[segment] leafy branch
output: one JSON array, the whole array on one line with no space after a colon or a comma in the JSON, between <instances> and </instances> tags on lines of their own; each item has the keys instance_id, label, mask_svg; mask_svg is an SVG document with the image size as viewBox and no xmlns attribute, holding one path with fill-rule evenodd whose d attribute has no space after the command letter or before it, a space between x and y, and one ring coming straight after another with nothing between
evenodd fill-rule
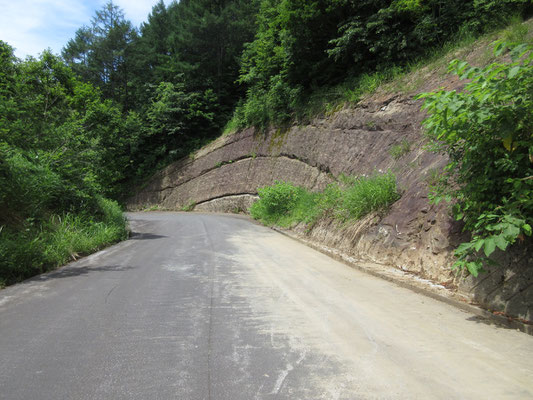
<instances>
[{"instance_id":1,"label":"leafy branch","mask_svg":"<svg viewBox=\"0 0 533 400\"><path fill-rule=\"evenodd\" d=\"M423 107L430 114L424 122L426 134L431 138L431 150L447 153L450 160L440 184L433 189L432 199L436 202L446 199L455 202L452 209L455 219L465 222L465 229L471 232L471 240L460 245L455 252L457 259L453 268L467 271L476 277L483 270L483 266L495 262L490 258L497 249L504 251L518 241L524 241L532 235L533 215L533 103L533 46L528 44L511 44L501 41L495 43L494 52L498 57L509 51L511 61L492 64L484 68L474 67L463 61L455 60L450 63L449 70L463 80L469 80L463 92L443 90L419 95L425 102Z\"/></svg>"}]
</instances>

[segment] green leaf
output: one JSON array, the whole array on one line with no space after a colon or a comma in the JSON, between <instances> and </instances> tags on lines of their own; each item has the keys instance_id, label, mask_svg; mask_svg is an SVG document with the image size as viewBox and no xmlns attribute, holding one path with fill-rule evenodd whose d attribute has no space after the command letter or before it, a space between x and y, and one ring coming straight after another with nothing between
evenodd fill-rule
<instances>
[{"instance_id":1,"label":"green leaf","mask_svg":"<svg viewBox=\"0 0 533 400\"><path fill-rule=\"evenodd\" d=\"M512 68L511 68L508 74L508 78L511 79L515 77L520 71L521 67L520 66L516 66Z\"/></svg>"},{"instance_id":2,"label":"green leaf","mask_svg":"<svg viewBox=\"0 0 533 400\"><path fill-rule=\"evenodd\" d=\"M505 237L509 240L513 240L517 238L520 233L520 229L517 226L513 225L508 225L506 229L505 229L503 233Z\"/></svg>"},{"instance_id":3,"label":"green leaf","mask_svg":"<svg viewBox=\"0 0 533 400\"><path fill-rule=\"evenodd\" d=\"M463 260L458 260L452 265L451 269L454 270L463 270L465 267L466 262Z\"/></svg>"},{"instance_id":4,"label":"green leaf","mask_svg":"<svg viewBox=\"0 0 533 400\"><path fill-rule=\"evenodd\" d=\"M505 251L522 235L533 235L532 221L533 215L533 183L531 170L533 162L533 96L529 88L533 86L533 45L527 44L518 46L500 41L495 44L495 54L502 55L510 48L512 61L505 60L494 63L482 69L471 67L464 62L455 60L450 64L449 69L462 77L472 78L461 94L456 91L441 91L438 96L427 96L426 101L432 105L427 108L429 116L426 120L426 126L431 126L428 136L431 142L428 147L435 152L446 152L450 160L444 169L453 179L454 184L439 188L439 196L453 196L453 216L465 223L464 230L473 233L472 242L460 244L455 253L460 260L454 267L468 270L476 276L484 263L489 263L489 257L497 249Z\"/></svg>"},{"instance_id":5,"label":"green leaf","mask_svg":"<svg viewBox=\"0 0 533 400\"><path fill-rule=\"evenodd\" d=\"M464 253L468 252L472 249L473 245L473 243L471 242L464 242L466 243L461 243L458 247L455 252L456 256L459 256Z\"/></svg>"},{"instance_id":6,"label":"green leaf","mask_svg":"<svg viewBox=\"0 0 533 400\"><path fill-rule=\"evenodd\" d=\"M489 237L485 239L484 240L484 252L487 257L488 257L495 251L496 245L495 238L493 237Z\"/></svg>"},{"instance_id":7,"label":"green leaf","mask_svg":"<svg viewBox=\"0 0 533 400\"><path fill-rule=\"evenodd\" d=\"M507 248L509 244L509 240L508 242L503 235L499 235L494 238L494 240L496 245L500 250L505 251Z\"/></svg>"},{"instance_id":8,"label":"green leaf","mask_svg":"<svg viewBox=\"0 0 533 400\"><path fill-rule=\"evenodd\" d=\"M479 273L482 269L482 266L480 262L467 262L466 265L466 267L469 273L475 277L478 277Z\"/></svg>"},{"instance_id":9,"label":"green leaf","mask_svg":"<svg viewBox=\"0 0 533 400\"><path fill-rule=\"evenodd\" d=\"M494 53L496 56L500 56L506 49L508 44L503 41L499 40L500 41L495 42Z\"/></svg>"}]
</instances>

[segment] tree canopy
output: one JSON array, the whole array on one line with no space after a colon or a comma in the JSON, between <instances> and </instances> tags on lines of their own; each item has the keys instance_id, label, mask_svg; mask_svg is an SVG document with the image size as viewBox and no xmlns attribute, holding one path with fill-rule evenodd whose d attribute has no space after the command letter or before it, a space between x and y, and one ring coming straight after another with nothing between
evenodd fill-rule
<instances>
[{"instance_id":1,"label":"tree canopy","mask_svg":"<svg viewBox=\"0 0 533 400\"><path fill-rule=\"evenodd\" d=\"M95 227L121 226L120 217L104 196L120 200L131 194L131 190L158 169L186 155L220 134L227 124L235 128L255 127L266 128L299 119L314 94L373 72L402 67L427 55L429 51L461 35L476 35L503 24L515 15L528 16L532 11L531 0L183 0L166 4L160 0L139 28L134 27L117 5L110 1L97 11L88 25L80 27L59 56L45 50L38 58L17 59L8 43L0 42L0 233L0 254L14 254L12 259L1 259L0 286L4 275L11 281L26 276L25 272L18 275L11 269L25 254L12 250L24 247L37 249L24 265L46 265L51 249L59 246L49 238L62 236L70 228L59 221L69 221L87 234ZM123 226L106 240L114 240L123 234ZM532 182L526 179L520 189Z\"/></svg>"}]
</instances>

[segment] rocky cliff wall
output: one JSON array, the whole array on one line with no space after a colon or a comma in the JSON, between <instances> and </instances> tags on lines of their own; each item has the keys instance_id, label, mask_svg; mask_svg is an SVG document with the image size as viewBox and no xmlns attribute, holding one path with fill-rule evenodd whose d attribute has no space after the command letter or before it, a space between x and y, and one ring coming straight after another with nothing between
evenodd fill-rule
<instances>
[{"instance_id":1,"label":"rocky cliff wall","mask_svg":"<svg viewBox=\"0 0 533 400\"><path fill-rule=\"evenodd\" d=\"M533 287L533 262L531 246L522 245L514 252L501 257L502 266L476 279L458 277L450 270L453 249L461 240L461 228L451 219L446 205L435 206L428 202L428 184L435 178L446 163L445 157L426 151L421 125L425 114L420 110L421 104L409 95L388 95L379 93L351 108L345 108L329 116L317 119L307 126L293 126L285 132L273 130L267 133L258 133L251 129L220 138L198 152L192 157L173 164L157 174L129 201L129 210L141 210L155 205L168 210L193 209L203 211L238 212L247 210L255 199L258 188L282 179L315 190L323 188L341 174L368 175L376 171L393 171L397 177L402 196L385 215L371 215L353 224L340 226L336 221L322 220L310 229L302 226L294 227L294 231L311 241L337 249L359 260L370 261L402 270L443 285L486 307L526 321L532 321ZM409 144L409 151L398 158L391 155L391 149L402 142ZM458 83L452 80L447 82L448 87L458 87Z\"/></svg>"}]
</instances>

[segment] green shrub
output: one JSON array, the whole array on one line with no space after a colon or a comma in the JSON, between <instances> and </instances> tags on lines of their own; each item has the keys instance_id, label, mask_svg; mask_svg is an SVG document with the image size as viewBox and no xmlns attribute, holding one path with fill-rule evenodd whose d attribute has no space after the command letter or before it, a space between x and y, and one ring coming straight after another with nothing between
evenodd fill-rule
<instances>
[{"instance_id":1,"label":"green shrub","mask_svg":"<svg viewBox=\"0 0 533 400\"><path fill-rule=\"evenodd\" d=\"M46 51L37 59L29 58L24 61L16 59L11 48L0 40L0 102L2 108L0 122L0 285L13 283L61 265L78 254L86 254L126 236L125 220L117 203L102 198L100 194L113 192L112 184L124 180L121 171L129 165L130 143L127 139L138 127L139 119L130 113L123 124L121 111L110 102L100 100L99 93L90 85L81 82L59 58Z\"/></svg>"},{"instance_id":2,"label":"green shrub","mask_svg":"<svg viewBox=\"0 0 533 400\"><path fill-rule=\"evenodd\" d=\"M276 181L273 186L268 186L258 189L260 200L253 204L250 210L250 212L253 218L262 220L266 223L276 223L282 218L287 216L290 212L294 210L300 198L305 191L303 188L295 186L292 183Z\"/></svg>"},{"instance_id":3,"label":"green shrub","mask_svg":"<svg viewBox=\"0 0 533 400\"><path fill-rule=\"evenodd\" d=\"M427 134L432 139L434 151L447 152L450 158L442 184L433 194L435 201L443 199L454 199L453 211L456 218L463 221L466 229L472 233L472 239L468 242L461 244L455 253L458 259L453 267L467 270L476 277L486 263L491 263L490 257L497 248L505 250L518 240L523 240L532 234L533 212L533 110L533 45L511 45L511 63L494 63L482 69L469 66L466 62L454 61L450 64L450 70L462 79L470 79L462 93L443 91L421 94L419 98L426 98L424 108L428 110L429 116L424 123ZM500 41L494 49L497 57L505 52L509 45Z\"/></svg>"},{"instance_id":4,"label":"green shrub","mask_svg":"<svg viewBox=\"0 0 533 400\"><path fill-rule=\"evenodd\" d=\"M323 192L311 192L305 189L286 182L277 182L272 186L264 187L258 190L259 200L253 204L250 210L252 217L269 225L274 224L286 227L302 222L307 224L312 223L322 217L332 217L342 221L358 219L373 211L380 211L387 207L400 197L396 187L396 179L392 173L376 174L370 177L340 177L340 182L328 185Z\"/></svg>"},{"instance_id":5,"label":"green shrub","mask_svg":"<svg viewBox=\"0 0 533 400\"><path fill-rule=\"evenodd\" d=\"M239 82L247 85L247 93L243 107L245 116L242 120L244 125L266 127L270 124L278 124L291 118L305 116L309 108L315 108L317 104L339 101L333 94L336 90L335 86L353 77L360 82L347 89L350 93L346 97L351 101L358 101L362 93L374 90L391 76L400 74L410 64L425 58L448 42L477 37L481 34L504 25L515 15L525 17L531 14L531 0L410 0L378 1L374 0L340 1L264 0L261 4L256 23L257 28L254 40L246 44L242 56ZM322 92L328 96L321 97Z\"/></svg>"},{"instance_id":6,"label":"green shrub","mask_svg":"<svg viewBox=\"0 0 533 400\"><path fill-rule=\"evenodd\" d=\"M34 235L34 231L27 228L20 231L13 231L4 227L0 231L0 288L6 285L11 284L40 273L44 271L43 265L44 261L43 254L44 249L42 241Z\"/></svg>"},{"instance_id":7,"label":"green shrub","mask_svg":"<svg viewBox=\"0 0 533 400\"><path fill-rule=\"evenodd\" d=\"M126 220L123 213L121 208L117 202L113 200L107 199L100 196L97 199L98 206L102 216L102 222L117 229L117 233L121 238L125 238L127 235L126 224Z\"/></svg>"},{"instance_id":8,"label":"green shrub","mask_svg":"<svg viewBox=\"0 0 533 400\"><path fill-rule=\"evenodd\" d=\"M343 210L347 219L358 219L372 211L378 211L383 209L396 201L400 197L397 191L396 184L396 178L392 173L381 175L375 175L371 177L363 177L354 179L353 183L345 190L343 198Z\"/></svg>"}]
</instances>

